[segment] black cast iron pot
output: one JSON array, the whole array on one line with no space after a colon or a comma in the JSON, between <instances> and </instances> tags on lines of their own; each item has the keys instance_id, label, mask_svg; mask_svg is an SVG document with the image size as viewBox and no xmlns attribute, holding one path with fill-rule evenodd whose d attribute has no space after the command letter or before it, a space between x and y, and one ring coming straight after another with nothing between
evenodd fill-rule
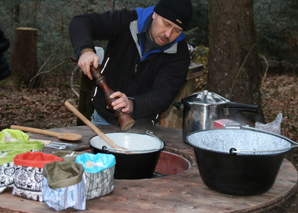
<instances>
[{"instance_id":1,"label":"black cast iron pot","mask_svg":"<svg viewBox=\"0 0 298 213\"><path fill-rule=\"evenodd\" d=\"M92 154L102 153L113 154L116 159L116 163L114 177L116 179L137 179L152 178L160 155L161 150L164 148L164 143L158 138L152 135L141 134L133 133L108 133L107 136L114 142L119 146L127 149L128 150L113 149L103 140L100 137L96 136L90 139L90 145Z\"/></svg>"},{"instance_id":2,"label":"black cast iron pot","mask_svg":"<svg viewBox=\"0 0 298 213\"><path fill-rule=\"evenodd\" d=\"M276 134L258 130L250 127L242 127L242 129L219 129L207 130L191 133L187 136L187 142L193 146L200 174L203 181L209 188L222 193L233 195L245 196L262 194L270 189L274 183L281 164L285 155L292 147L297 147L296 143L282 136Z\"/></svg>"}]
</instances>

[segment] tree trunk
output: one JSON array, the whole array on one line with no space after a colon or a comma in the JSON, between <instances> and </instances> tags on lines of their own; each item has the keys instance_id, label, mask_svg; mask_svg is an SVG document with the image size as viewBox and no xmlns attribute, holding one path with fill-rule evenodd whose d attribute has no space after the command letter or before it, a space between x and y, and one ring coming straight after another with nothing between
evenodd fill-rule
<instances>
[{"instance_id":1,"label":"tree trunk","mask_svg":"<svg viewBox=\"0 0 298 213\"><path fill-rule=\"evenodd\" d=\"M38 70L37 59L37 30L34 28L26 28L22 27L20 28L16 28L14 38L14 48L11 57L11 65L13 74L12 74L14 81L15 79L18 83L18 87L22 81L26 86L36 86L38 83L37 78L34 78Z\"/></svg>"},{"instance_id":2,"label":"tree trunk","mask_svg":"<svg viewBox=\"0 0 298 213\"><path fill-rule=\"evenodd\" d=\"M256 104L261 104L260 85L261 80L258 56L256 45L255 31L253 21L253 0L233 0L229 1L211 0L210 20L209 31L210 32L209 39L210 45L209 62L208 89L213 91L231 100L245 103Z\"/></svg>"},{"instance_id":3,"label":"tree trunk","mask_svg":"<svg viewBox=\"0 0 298 213\"><path fill-rule=\"evenodd\" d=\"M216 93L230 100L235 102L259 105L260 110L261 108L261 94L260 90L261 78L254 26L253 19L253 0L233 0L229 1L211 0L210 10L209 35L209 46L210 44L208 75L208 90Z\"/></svg>"}]
</instances>

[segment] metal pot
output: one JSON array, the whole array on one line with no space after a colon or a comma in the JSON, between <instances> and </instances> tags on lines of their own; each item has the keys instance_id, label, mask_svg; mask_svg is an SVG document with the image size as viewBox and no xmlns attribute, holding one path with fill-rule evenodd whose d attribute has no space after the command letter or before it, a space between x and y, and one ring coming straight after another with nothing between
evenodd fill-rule
<instances>
[{"instance_id":1,"label":"metal pot","mask_svg":"<svg viewBox=\"0 0 298 213\"><path fill-rule=\"evenodd\" d=\"M189 133L197 131L210 129L214 129L214 121L225 118L229 118L235 114L241 112L250 112L256 114L258 111L258 106L256 105L245 104L232 102L215 93L205 90L202 92L198 92L184 98L179 102L174 103L174 106L180 110L183 110L183 139L186 143L186 137Z\"/></svg>"},{"instance_id":2,"label":"metal pot","mask_svg":"<svg viewBox=\"0 0 298 213\"><path fill-rule=\"evenodd\" d=\"M200 175L203 181L209 188L225 194L245 196L261 194L267 191L272 187L274 183L281 164L286 153L292 148L297 146L297 143L280 135L259 130L249 127L243 127L234 129L219 129L207 130L191 133L187 136L187 142L193 146Z\"/></svg>"},{"instance_id":3,"label":"metal pot","mask_svg":"<svg viewBox=\"0 0 298 213\"><path fill-rule=\"evenodd\" d=\"M120 133L111 133L105 134L118 145L127 149L128 150L116 149L112 148L103 140L100 137L96 136L90 139L91 152L95 154L100 153L105 153L114 155L116 159L116 163L114 177L116 179L135 179L152 178L161 151L164 147L164 143L158 138L147 132L147 134L127 133L122 132Z\"/></svg>"}]
</instances>

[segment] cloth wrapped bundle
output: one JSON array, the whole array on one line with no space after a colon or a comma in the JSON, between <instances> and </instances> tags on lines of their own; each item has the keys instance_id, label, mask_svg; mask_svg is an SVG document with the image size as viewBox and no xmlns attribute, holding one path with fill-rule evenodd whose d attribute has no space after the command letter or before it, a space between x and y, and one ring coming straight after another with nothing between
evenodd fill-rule
<instances>
[{"instance_id":1,"label":"cloth wrapped bundle","mask_svg":"<svg viewBox=\"0 0 298 213\"><path fill-rule=\"evenodd\" d=\"M0 132L0 193L2 193L5 189L9 187L13 187L13 184L15 176L15 171L14 158L16 155L31 151L42 151L44 147L43 143L39 141L29 141L29 136L21 131L19 130L15 130L5 129Z\"/></svg>"},{"instance_id":2,"label":"cloth wrapped bundle","mask_svg":"<svg viewBox=\"0 0 298 213\"><path fill-rule=\"evenodd\" d=\"M6 188L14 186L13 185L15 175L15 171L13 159L17 154L21 154L23 152L19 151L13 151L9 152L2 152L0 155L0 193L2 193Z\"/></svg>"},{"instance_id":3,"label":"cloth wrapped bundle","mask_svg":"<svg viewBox=\"0 0 298 213\"><path fill-rule=\"evenodd\" d=\"M73 208L79 210L85 210L86 206L85 183L84 170L82 165L74 162L60 162L56 161L45 165L43 172L44 178L42 185L42 196L44 201L49 207L53 208L57 211L69 208Z\"/></svg>"},{"instance_id":4,"label":"cloth wrapped bundle","mask_svg":"<svg viewBox=\"0 0 298 213\"><path fill-rule=\"evenodd\" d=\"M80 164L84 167L86 180L86 198L87 200L103 196L112 192L114 188L114 174L116 161L114 155L110 154L103 154L99 153L95 155L93 154L85 153L76 157L76 162Z\"/></svg>"},{"instance_id":5,"label":"cloth wrapped bundle","mask_svg":"<svg viewBox=\"0 0 298 213\"><path fill-rule=\"evenodd\" d=\"M28 152L16 155L14 159L15 176L14 181L13 190L12 194L18 196L24 197L30 199L39 201L43 201L42 198L42 182L44 178L43 174L43 169L45 164L55 161L62 161L62 159L52 154L47 154L40 152Z\"/></svg>"}]
</instances>

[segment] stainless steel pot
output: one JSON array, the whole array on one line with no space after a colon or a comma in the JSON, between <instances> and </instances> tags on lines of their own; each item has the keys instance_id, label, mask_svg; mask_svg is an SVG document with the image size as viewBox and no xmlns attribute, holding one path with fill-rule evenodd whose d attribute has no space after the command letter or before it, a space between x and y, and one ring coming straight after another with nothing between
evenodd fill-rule
<instances>
[{"instance_id":1,"label":"stainless steel pot","mask_svg":"<svg viewBox=\"0 0 298 213\"><path fill-rule=\"evenodd\" d=\"M203 181L209 188L219 192L232 195L247 196L262 194L270 189L274 183L282 162L286 153L293 148L298 146L296 142L277 134L272 133L250 127L244 127L238 128L234 126L230 129L218 129L206 130L190 133L187 137L188 143L193 146L200 175Z\"/></svg>"},{"instance_id":2,"label":"stainless steel pot","mask_svg":"<svg viewBox=\"0 0 298 213\"><path fill-rule=\"evenodd\" d=\"M219 119L228 118L235 114L239 112L251 112L255 114L258 112L258 106L254 105L246 104L231 102L223 97L215 93L205 90L202 92L198 92L184 98L179 102L174 103L175 107L183 111L183 140L187 143L186 137L189 133L197 131L210 129L214 129L214 122Z\"/></svg>"}]
</instances>

